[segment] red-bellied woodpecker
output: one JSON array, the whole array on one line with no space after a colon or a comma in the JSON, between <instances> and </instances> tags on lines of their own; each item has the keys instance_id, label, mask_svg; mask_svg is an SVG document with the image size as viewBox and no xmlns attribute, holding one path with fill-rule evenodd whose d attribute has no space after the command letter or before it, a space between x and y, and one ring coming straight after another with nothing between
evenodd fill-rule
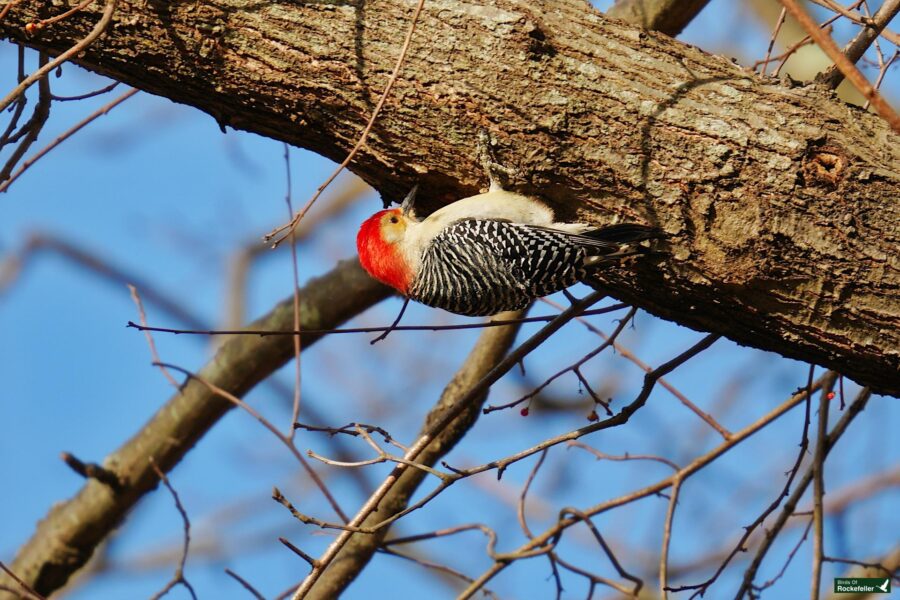
<instances>
[{"instance_id":1,"label":"red-bellied woodpecker","mask_svg":"<svg viewBox=\"0 0 900 600\"><path fill-rule=\"evenodd\" d=\"M363 223L356 238L361 265L376 279L393 287L408 298L455 313L472 316L491 315L503 311L523 308L532 300L561 290L590 277L591 272L607 263L645 250L636 243L661 236L659 230L645 225L622 224L599 227L578 223L560 223L555 221L553 210L541 201L496 188L492 177L492 191L463 199L441 208L423 220L418 220L409 208L415 188L401 207L377 212Z\"/></svg>"}]
</instances>

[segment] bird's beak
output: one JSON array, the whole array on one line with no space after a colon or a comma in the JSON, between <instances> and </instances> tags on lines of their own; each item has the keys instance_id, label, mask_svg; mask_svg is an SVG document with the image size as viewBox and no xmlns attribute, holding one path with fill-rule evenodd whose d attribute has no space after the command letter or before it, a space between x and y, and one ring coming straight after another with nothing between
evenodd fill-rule
<instances>
[{"instance_id":1,"label":"bird's beak","mask_svg":"<svg viewBox=\"0 0 900 600\"><path fill-rule=\"evenodd\" d=\"M418 188L418 184L416 184L410 190L402 202L401 206L401 210L404 215L415 220L418 220L415 215L414 204L415 198Z\"/></svg>"}]
</instances>

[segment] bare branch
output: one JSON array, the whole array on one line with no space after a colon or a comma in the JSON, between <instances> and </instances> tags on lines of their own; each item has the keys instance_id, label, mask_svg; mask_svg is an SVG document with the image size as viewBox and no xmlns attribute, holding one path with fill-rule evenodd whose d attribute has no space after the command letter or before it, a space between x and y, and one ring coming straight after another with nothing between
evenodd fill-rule
<instances>
[{"instance_id":1,"label":"bare branch","mask_svg":"<svg viewBox=\"0 0 900 600\"><path fill-rule=\"evenodd\" d=\"M553 321L559 315L545 315L515 319L502 319L492 318L484 322L447 325L423 325L375 327L367 327L332 329L304 329L303 332L291 330L283 331L253 329L249 328L229 330L193 329L178 329L158 327L147 327L129 321L127 326L143 331L170 333L180 335L236 335L259 336L294 336L304 332L309 334L326 335L337 334L382 333L388 331L445 331L479 329L495 327L504 327L509 325ZM605 314L628 308L625 304L617 303L607 307L591 310L587 310L582 313L583 317Z\"/></svg>"},{"instance_id":2,"label":"bare branch","mask_svg":"<svg viewBox=\"0 0 900 600\"><path fill-rule=\"evenodd\" d=\"M419 438L404 455L403 459L423 464L435 464L462 436L474 423L491 385L518 361L513 354L503 359L519 328L511 326L505 328L485 330L478 343L446 389L437 404L428 415ZM319 559L319 568L315 568L294 594L294 598L331 598L336 596L367 563L387 533L387 527L382 527L374 534L357 535L344 530ZM370 497L348 524L349 527L369 526L390 520L395 515L403 514L410 497L425 475L423 471L399 463L388 477ZM600 299L603 294L592 294L589 298L558 317L516 351L522 355L540 343L578 313ZM506 316L520 317L521 313Z\"/></svg>"},{"instance_id":3,"label":"bare branch","mask_svg":"<svg viewBox=\"0 0 900 600\"><path fill-rule=\"evenodd\" d=\"M872 105L875 109L889 124L895 133L900 134L900 118L875 89L866 79L849 58L842 53L829 34L820 29L803 8L798 5L795 0L780 0L787 10L801 25L831 59L837 68Z\"/></svg>"},{"instance_id":4,"label":"bare branch","mask_svg":"<svg viewBox=\"0 0 900 600\"><path fill-rule=\"evenodd\" d=\"M100 108L59 136L52 142L43 148L33 156L24 161L18 170L14 173L4 176L0 173L0 192L6 192L12 184L34 164L47 154L86 126L102 116L107 114L117 106L137 93L139 89L133 88L106 105ZM81 96L63 99L63 100L80 99L105 92L106 88L97 92ZM113 84L110 89L118 84Z\"/></svg>"},{"instance_id":5,"label":"bare branch","mask_svg":"<svg viewBox=\"0 0 900 600\"><path fill-rule=\"evenodd\" d=\"M0 586L0 590L5 590L14 593L19 593L23 591L30 597L39 600L45 600L44 596L38 593L24 581L20 578L8 567L0 560L0 569L5 573L19 586L18 590L11 587Z\"/></svg>"},{"instance_id":6,"label":"bare branch","mask_svg":"<svg viewBox=\"0 0 900 600\"><path fill-rule=\"evenodd\" d=\"M667 513L663 530L663 540L659 563L659 580L661 599L668 600L668 559L671 540L672 525L674 520L675 509L677 504L682 481L680 477L676 477L672 483Z\"/></svg>"},{"instance_id":7,"label":"bare branch","mask_svg":"<svg viewBox=\"0 0 900 600\"><path fill-rule=\"evenodd\" d=\"M619 18L647 29L656 30L671 36L677 36L698 13L705 7L709 0L619 0L606 12L608 16Z\"/></svg>"},{"instance_id":8,"label":"bare branch","mask_svg":"<svg viewBox=\"0 0 900 600\"><path fill-rule=\"evenodd\" d=\"M539 457L531 471L522 489L517 506L517 517L521 528L526 537L531 538L532 534L528 526L525 511L527 493L537 473L543 464L547 453L546 449L540 453Z\"/></svg>"},{"instance_id":9,"label":"bare branch","mask_svg":"<svg viewBox=\"0 0 900 600\"><path fill-rule=\"evenodd\" d=\"M825 552L824 545L824 515L823 500L825 492L824 476L826 452L826 446L828 439L828 421L830 402L833 392L821 394L819 404L819 413L817 423L817 441L812 463L813 487L813 550L812 571L810 595L811 600L819 600L820 596L822 563Z\"/></svg>"},{"instance_id":10,"label":"bare branch","mask_svg":"<svg viewBox=\"0 0 900 600\"><path fill-rule=\"evenodd\" d=\"M364 145L397 79L407 54L423 5L425 0L419 0L415 8L401 49L392 72L377 104L372 112L366 125L353 148L332 174L319 187L315 193L299 212L295 214L287 224L275 229L265 236L265 241L273 241L273 247L277 246L292 233L299 223L323 192L351 162Z\"/></svg>"},{"instance_id":11,"label":"bare branch","mask_svg":"<svg viewBox=\"0 0 900 600\"><path fill-rule=\"evenodd\" d=\"M7 108L34 83L42 79L64 63L82 52L104 33L110 23L117 4L117 0L107 0L102 16L90 33L81 40L65 51L61 53L54 59L41 67L22 81L4 98L0 102L0 113Z\"/></svg>"},{"instance_id":12,"label":"bare branch","mask_svg":"<svg viewBox=\"0 0 900 600\"><path fill-rule=\"evenodd\" d=\"M783 500L789 498L790 490L806 455L809 441L808 432L810 422L812 394L817 391L826 394L830 393L837 377L836 373L828 372L814 382L813 379L815 367L810 365L808 379L803 395L805 412L798 452L793 465L788 471L788 476L779 494L756 518L750 525L744 527L744 532L729 554L727 554L713 574L707 579L699 584L682 586L674 589L677 591L685 589L698 589L694 596L704 594L723 572L733 559L740 553L746 551L746 545L751 536L780 505Z\"/></svg>"},{"instance_id":13,"label":"bare branch","mask_svg":"<svg viewBox=\"0 0 900 600\"><path fill-rule=\"evenodd\" d=\"M232 407L232 403L217 394L196 379L186 385L182 393L172 397L135 436L107 458L103 466L114 470L123 482L123 493L114 493L105 485L90 479L75 497L54 507L40 523L34 535L19 551L13 563L14 570L39 593L48 593L64 584L71 574L88 560L96 547L115 527L140 498L155 487L159 480L147 462L147 457L152 454L163 471L171 469L209 429ZM345 261L330 273L307 284L301 294L301 313L304 329L312 329L333 327L389 295L389 290L366 275L356 261ZM203 379L237 396L243 394L286 362L292 356L293 344L289 337L242 337L230 338L199 373ZM292 299L287 299L252 326L267 329L291 329L293 320ZM304 332L304 349L309 347L321 336Z\"/></svg>"},{"instance_id":14,"label":"bare branch","mask_svg":"<svg viewBox=\"0 0 900 600\"><path fill-rule=\"evenodd\" d=\"M777 519L768 529L765 536L750 565L745 572L742 584L736 595L734 600L740 600L750 592L757 572L764 558L778 534L795 510L801 498L812 480L814 470L814 466L808 469L787 501ZM823 444L823 450L825 457L856 416L860 413L867 403L871 395L870 390L863 388L835 426L827 435Z\"/></svg>"},{"instance_id":15,"label":"bare branch","mask_svg":"<svg viewBox=\"0 0 900 600\"><path fill-rule=\"evenodd\" d=\"M788 412L806 399L808 395L806 389L801 389L781 405L753 423L733 434L731 439L721 444L709 452L697 458L673 475L654 484L612 500L598 504L578 513L573 513L571 509L566 509L567 513L592 516L661 492L672 486L677 476L683 481L713 462L719 457ZM522 546L518 550L508 554L522 556L542 547L546 552L549 548L547 544L559 537L562 532L582 519L560 518L557 523ZM491 579L506 567L508 563L496 562L470 585L460 596L461 599L469 598ZM864 403L854 405L851 409L856 415L863 408ZM670 587L670 591L677 589Z\"/></svg>"},{"instance_id":16,"label":"bare branch","mask_svg":"<svg viewBox=\"0 0 900 600\"><path fill-rule=\"evenodd\" d=\"M257 590L247 581L236 573L230 569L226 568L225 573L234 579L247 591L257 600L266 600L264 596Z\"/></svg>"},{"instance_id":17,"label":"bare branch","mask_svg":"<svg viewBox=\"0 0 900 600\"><path fill-rule=\"evenodd\" d=\"M862 57L871 44L875 42L884 29L900 11L900 0L885 0L872 18L868 19L854 39L841 51L850 63L857 63ZM846 75L836 64L830 67L816 79L834 89L838 88Z\"/></svg>"},{"instance_id":18,"label":"bare branch","mask_svg":"<svg viewBox=\"0 0 900 600\"><path fill-rule=\"evenodd\" d=\"M15 141L20 134L24 134L18 145L11 154L6 163L0 171L0 182L4 182L0 187L0 192L8 181L13 168L36 140L49 116L52 95L50 89L49 80L45 77L40 80L38 100L32 116L22 129L10 138L4 137L4 141ZM48 62L46 54L42 52L39 57L39 65L44 68ZM18 113L9 124L12 129L18 119ZM17 110L24 107L24 98L22 98Z\"/></svg>"},{"instance_id":19,"label":"bare branch","mask_svg":"<svg viewBox=\"0 0 900 600\"><path fill-rule=\"evenodd\" d=\"M184 576L184 570L189 551L190 543L190 521L186 511L181 502L179 496L166 475L156 464L151 456L149 460L154 471L168 490L172 496L177 510L182 519L183 525L183 543L181 555L172 578L161 591L152 596L150 600L158 600L164 596L177 585L183 585L188 591L193 599L197 600L196 594L193 588Z\"/></svg>"}]
</instances>

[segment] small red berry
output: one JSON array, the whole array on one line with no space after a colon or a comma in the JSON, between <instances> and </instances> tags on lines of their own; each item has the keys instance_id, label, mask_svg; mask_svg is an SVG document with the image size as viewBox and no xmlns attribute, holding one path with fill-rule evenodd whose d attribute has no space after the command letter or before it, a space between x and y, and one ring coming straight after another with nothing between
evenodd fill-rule
<instances>
[{"instance_id":1,"label":"small red berry","mask_svg":"<svg viewBox=\"0 0 900 600\"><path fill-rule=\"evenodd\" d=\"M835 394L834 392L830 392L826 395L826 399L828 400L832 400L835 396Z\"/></svg>"},{"instance_id":2,"label":"small red berry","mask_svg":"<svg viewBox=\"0 0 900 600\"><path fill-rule=\"evenodd\" d=\"M529 408L527 407L520 409L520 415L523 417L527 417L529 414Z\"/></svg>"},{"instance_id":3,"label":"small red berry","mask_svg":"<svg viewBox=\"0 0 900 600\"><path fill-rule=\"evenodd\" d=\"M596 411L597 410L592 410L587 416L587 420L591 422L595 422L599 420L599 417Z\"/></svg>"}]
</instances>

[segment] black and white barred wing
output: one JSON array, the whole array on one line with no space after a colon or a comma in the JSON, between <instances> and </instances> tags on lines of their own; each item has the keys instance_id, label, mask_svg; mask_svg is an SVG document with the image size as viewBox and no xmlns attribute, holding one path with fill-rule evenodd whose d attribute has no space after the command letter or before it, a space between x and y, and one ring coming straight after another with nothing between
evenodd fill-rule
<instances>
[{"instance_id":1,"label":"black and white barred wing","mask_svg":"<svg viewBox=\"0 0 900 600\"><path fill-rule=\"evenodd\" d=\"M532 300L561 290L577 282L584 274L585 247L564 233L504 221L468 219L454 223L438 234L424 253L422 267L409 295L419 302L461 314L475 316L495 314L502 311L523 308Z\"/></svg>"}]
</instances>

